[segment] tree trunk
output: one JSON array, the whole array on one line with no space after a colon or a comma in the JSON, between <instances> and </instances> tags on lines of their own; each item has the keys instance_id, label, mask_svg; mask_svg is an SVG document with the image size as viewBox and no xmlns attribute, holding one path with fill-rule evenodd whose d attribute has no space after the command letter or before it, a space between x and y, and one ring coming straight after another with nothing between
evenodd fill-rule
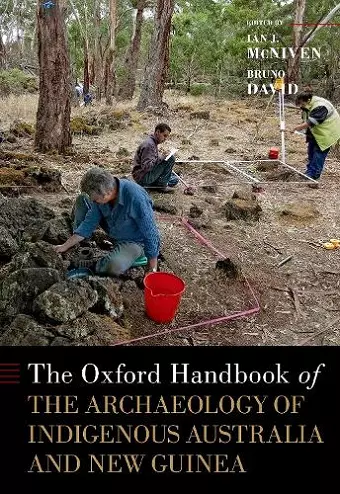
<instances>
[{"instance_id":1,"label":"tree trunk","mask_svg":"<svg viewBox=\"0 0 340 494\"><path fill-rule=\"evenodd\" d=\"M169 65L169 42L170 36L171 20L174 8L174 0L157 0L154 30L149 51L149 56L145 71L141 89L141 93L137 107L137 110L142 111L149 106L158 107L164 106L162 101Z\"/></svg>"},{"instance_id":2,"label":"tree trunk","mask_svg":"<svg viewBox=\"0 0 340 494\"><path fill-rule=\"evenodd\" d=\"M116 20L116 0L110 0L110 22L109 27L110 43L107 55L105 62L105 87L106 105L112 105L112 98L114 90L115 84L114 64L115 52L115 42Z\"/></svg>"},{"instance_id":3,"label":"tree trunk","mask_svg":"<svg viewBox=\"0 0 340 494\"><path fill-rule=\"evenodd\" d=\"M134 30L130 45L126 54L124 66L124 76L119 91L119 99L131 100L133 97L135 89L137 72L138 63L142 33L143 15L144 9L146 4L146 0L137 0L137 11L134 24Z\"/></svg>"},{"instance_id":4,"label":"tree trunk","mask_svg":"<svg viewBox=\"0 0 340 494\"><path fill-rule=\"evenodd\" d=\"M53 150L64 152L71 144L70 123L71 101L71 87L70 66L64 20L64 0L54 0L54 5L50 8L46 8L43 3L38 2L37 9L38 54L40 71L39 96L36 125L35 148L42 152Z\"/></svg>"},{"instance_id":5,"label":"tree trunk","mask_svg":"<svg viewBox=\"0 0 340 494\"><path fill-rule=\"evenodd\" d=\"M1 31L0 34L0 68L3 69L6 67L6 51L5 44L3 43Z\"/></svg>"},{"instance_id":6,"label":"tree trunk","mask_svg":"<svg viewBox=\"0 0 340 494\"><path fill-rule=\"evenodd\" d=\"M303 24L305 10L306 4L306 0L296 0L296 4L295 15L293 30L293 45L295 56L295 58L289 59L288 64L287 82L295 83L298 82L300 74L301 48L300 49L303 29L302 23Z\"/></svg>"},{"instance_id":7,"label":"tree trunk","mask_svg":"<svg viewBox=\"0 0 340 494\"><path fill-rule=\"evenodd\" d=\"M84 50L84 64L83 77L84 81L83 86L83 94L86 95L89 91L90 84L89 57L89 51L88 40L84 38L83 42Z\"/></svg>"}]
</instances>

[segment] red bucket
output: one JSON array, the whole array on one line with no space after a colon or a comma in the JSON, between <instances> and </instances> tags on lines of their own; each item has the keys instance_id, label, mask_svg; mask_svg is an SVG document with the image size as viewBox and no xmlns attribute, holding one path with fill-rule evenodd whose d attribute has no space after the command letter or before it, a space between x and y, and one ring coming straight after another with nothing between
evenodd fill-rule
<instances>
[{"instance_id":1,"label":"red bucket","mask_svg":"<svg viewBox=\"0 0 340 494\"><path fill-rule=\"evenodd\" d=\"M274 160L278 159L279 155L279 149L274 147L272 147L271 149L270 147L269 153L268 155L269 159L273 159Z\"/></svg>"},{"instance_id":2,"label":"red bucket","mask_svg":"<svg viewBox=\"0 0 340 494\"><path fill-rule=\"evenodd\" d=\"M154 273L149 273L144 279L144 284L145 288L144 292L145 308L148 317L158 323L170 323L174 318L178 309L182 295L185 289L185 282L173 274L161 272L156 272Z\"/></svg>"}]
</instances>

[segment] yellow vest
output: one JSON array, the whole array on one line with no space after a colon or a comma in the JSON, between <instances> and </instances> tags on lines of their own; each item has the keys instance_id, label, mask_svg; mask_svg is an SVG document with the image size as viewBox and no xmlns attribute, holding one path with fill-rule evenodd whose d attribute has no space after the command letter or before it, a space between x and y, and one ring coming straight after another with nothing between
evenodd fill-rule
<instances>
[{"instance_id":1,"label":"yellow vest","mask_svg":"<svg viewBox=\"0 0 340 494\"><path fill-rule=\"evenodd\" d=\"M328 109L328 114L325 121L310 128L310 130L314 137L318 145L322 151L330 147L335 144L340 138L340 116L334 106L327 100L321 97L313 96L310 103L306 107L307 112L304 112L304 117L305 121L307 120L310 112L314 109L320 106L324 106Z\"/></svg>"}]
</instances>

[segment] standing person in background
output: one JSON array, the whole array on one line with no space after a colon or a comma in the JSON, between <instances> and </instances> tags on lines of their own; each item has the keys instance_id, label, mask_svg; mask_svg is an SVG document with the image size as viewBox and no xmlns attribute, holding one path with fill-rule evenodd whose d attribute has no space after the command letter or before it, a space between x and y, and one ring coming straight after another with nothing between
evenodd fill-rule
<instances>
[{"instance_id":1,"label":"standing person in background","mask_svg":"<svg viewBox=\"0 0 340 494\"><path fill-rule=\"evenodd\" d=\"M171 188L177 185L179 179L172 171L175 164L175 157L171 156L167 161L165 154L159 154L158 145L164 143L171 133L171 128L166 123L159 123L155 128L154 133L150 135L147 139L140 144L135 154L132 172L132 176L137 183L143 187L154 187L163 192L172 192Z\"/></svg>"},{"instance_id":2,"label":"standing person in background","mask_svg":"<svg viewBox=\"0 0 340 494\"><path fill-rule=\"evenodd\" d=\"M319 179L323 171L325 161L331 147L339 141L340 137L340 117L337 111L331 102L319 96L315 96L310 92L306 91L298 94L295 101L296 105L302 109L302 116L304 123L299 125L292 129L292 134L296 131L306 131L306 141L308 144L308 162L305 174L309 177L315 180Z\"/></svg>"}]
</instances>

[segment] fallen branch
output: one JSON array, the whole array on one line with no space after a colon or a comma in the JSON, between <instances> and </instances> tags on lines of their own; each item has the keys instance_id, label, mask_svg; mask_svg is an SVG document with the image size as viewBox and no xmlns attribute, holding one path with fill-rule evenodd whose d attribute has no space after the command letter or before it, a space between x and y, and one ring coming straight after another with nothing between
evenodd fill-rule
<instances>
[{"instance_id":1,"label":"fallen branch","mask_svg":"<svg viewBox=\"0 0 340 494\"><path fill-rule=\"evenodd\" d=\"M280 262L277 266L277 267L281 267L282 266L288 262L294 257L292 256L290 256L286 258Z\"/></svg>"},{"instance_id":2,"label":"fallen branch","mask_svg":"<svg viewBox=\"0 0 340 494\"><path fill-rule=\"evenodd\" d=\"M302 316L301 315L301 308L299 299L295 288L290 286L289 289L290 293L291 292L295 308L297 316L298 317Z\"/></svg>"},{"instance_id":3,"label":"fallen branch","mask_svg":"<svg viewBox=\"0 0 340 494\"><path fill-rule=\"evenodd\" d=\"M284 292L289 293L289 288L283 288L274 286L270 286L270 288L277 291L281 291Z\"/></svg>"},{"instance_id":4,"label":"fallen branch","mask_svg":"<svg viewBox=\"0 0 340 494\"><path fill-rule=\"evenodd\" d=\"M283 254L282 250L276 247L270 243L266 241L264 241L264 244L267 245L273 249L281 255Z\"/></svg>"},{"instance_id":5,"label":"fallen branch","mask_svg":"<svg viewBox=\"0 0 340 494\"><path fill-rule=\"evenodd\" d=\"M315 333L311 336L305 339L300 342L295 343L293 346L304 346L316 337L327 332L330 329L338 322L340 321L340 317L339 317L334 320L322 330L319 331Z\"/></svg>"}]
</instances>

